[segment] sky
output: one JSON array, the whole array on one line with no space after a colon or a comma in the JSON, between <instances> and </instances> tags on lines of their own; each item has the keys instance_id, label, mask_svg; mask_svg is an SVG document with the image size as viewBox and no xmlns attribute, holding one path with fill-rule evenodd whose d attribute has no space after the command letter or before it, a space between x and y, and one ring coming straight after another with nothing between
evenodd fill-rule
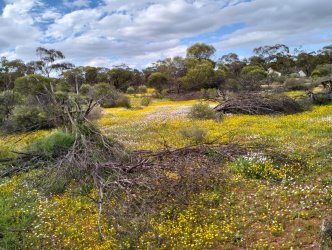
<instances>
[{"instance_id":1,"label":"sky","mask_svg":"<svg viewBox=\"0 0 332 250\"><path fill-rule=\"evenodd\" d=\"M277 43L283 43L293 48L301 46L305 51L317 50L325 45L332 44L332 0L172 0L10 0L0 0L0 55L12 59L20 58L25 61L36 60L35 49L40 46L60 50L65 54L66 60L78 66L89 65L109 68L124 63L131 67L138 68L143 68L160 59L176 56L185 56L186 49L191 45L197 42L202 42L213 45L218 51L214 56L215 60L230 52L234 52L243 57L251 55L253 48L264 45L273 45Z\"/></svg>"}]
</instances>

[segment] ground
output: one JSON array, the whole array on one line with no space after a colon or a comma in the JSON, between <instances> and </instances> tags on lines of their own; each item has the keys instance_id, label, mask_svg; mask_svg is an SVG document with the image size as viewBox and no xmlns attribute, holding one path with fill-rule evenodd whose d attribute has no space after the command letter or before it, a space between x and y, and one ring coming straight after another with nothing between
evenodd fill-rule
<instances>
[{"instance_id":1,"label":"ground","mask_svg":"<svg viewBox=\"0 0 332 250\"><path fill-rule=\"evenodd\" d=\"M216 186L215 190L192 195L191 202L184 207L165 206L160 213L149 219L150 229L135 240L135 248L150 249L318 249L320 240L320 228L321 220L330 216L332 209L332 105L316 106L310 110L299 114L270 116L228 115L219 120L191 120L187 115L190 107L199 100L183 101L174 101L155 99L148 107L138 107L139 97L133 97L133 109L117 108L103 109L103 115L96 123L106 135L119 141L132 150L159 150L166 147L175 148L183 147L193 144L192 140L183 136L180 130L186 127L197 127L207 132L204 142L238 143L248 148L263 144L262 155L259 151L220 165L220 169L224 174L225 180L222 186ZM33 172L13 178L2 180L0 186L0 232L6 235L0 239L0 247L11 249L19 241L32 247L40 246L63 249L112 249L133 247L133 239L119 238L115 229L105 221L104 227L107 236L104 241L99 238L96 228L96 208L90 199L77 193L74 184L63 194L58 194L47 198L35 190L29 189L25 180L33 177ZM44 136L50 131L38 131L30 134L2 138L0 154L4 157L10 155L10 150L14 149L18 150L37 138ZM280 165L265 156L266 153L276 154L293 161L281 161ZM32 226L24 235L16 231L32 222ZM299 95L293 92L288 95Z\"/></svg>"}]
</instances>

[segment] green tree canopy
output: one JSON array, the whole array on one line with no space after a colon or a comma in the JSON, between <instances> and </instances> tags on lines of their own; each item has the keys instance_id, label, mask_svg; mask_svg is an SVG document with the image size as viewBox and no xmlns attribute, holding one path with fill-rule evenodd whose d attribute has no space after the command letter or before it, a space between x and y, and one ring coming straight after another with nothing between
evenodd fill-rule
<instances>
[{"instance_id":1,"label":"green tree canopy","mask_svg":"<svg viewBox=\"0 0 332 250\"><path fill-rule=\"evenodd\" d=\"M160 92L164 89L168 87L168 80L167 76L163 73L159 72L153 72L148 78L148 85L155 88Z\"/></svg>"},{"instance_id":2,"label":"green tree canopy","mask_svg":"<svg viewBox=\"0 0 332 250\"><path fill-rule=\"evenodd\" d=\"M204 59L209 59L216 51L216 50L212 45L208 45L204 43L196 43L187 49L187 58Z\"/></svg>"}]
</instances>

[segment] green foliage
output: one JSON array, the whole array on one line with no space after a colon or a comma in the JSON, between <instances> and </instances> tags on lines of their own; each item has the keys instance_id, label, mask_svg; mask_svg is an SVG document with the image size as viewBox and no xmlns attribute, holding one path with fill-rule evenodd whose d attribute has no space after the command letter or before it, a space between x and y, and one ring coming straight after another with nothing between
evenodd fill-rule
<instances>
[{"instance_id":1,"label":"green foliage","mask_svg":"<svg viewBox=\"0 0 332 250\"><path fill-rule=\"evenodd\" d=\"M36 140L32 144L28 146L27 151L32 152L39 154L40 153L49 156L56 156L62 154L62 153L67 151L73 144L74 143L74 139L73 135L61 131L57 131L44 138Z\"/></svg>"},{"instance_id":2,"label":"green foliage","mask_svg":"<svg viewBox=\"0 0 332 250\"><path fill-rule=\"evenodd\" d=\"M14 110L15 105L19 103L20 96L16 93L11 90L7 90L7 91L0 92L0 124L6 119L9 117L12 112L13 108Z\"/></svg>"},{"instance_id":3,"label":"green foliage","mask_svg":"<svg viewBox=\"0 0 332 250\"><path fill-rule=\"evenodd\" d=\"M148 85L155 88L160 92L165 88L169 87L168 86L168 79L166 75L160 72L155 72L150 75L148 79Z\"/></svg>"},{"instance_id":4,"label":"green foliage","mask_svg":"<svg viewBox=\"0 0 332 250\"><path fill-rule=\"evenodd\" d=\"M180 134L185 138L197 144L200 143L204 142L206 139L207 134L207 130L206 130L195 125L196 126L190 127L183 127L179 129Z\"/></svg>"},{"instance_id":5,"label":"green foliage","mask_svg":"<svg viewBox=\"0 0 332 250\"><path fill-rule=\"evenodd\" d=\"M38 202L39 196L36 190L31 189L21 177L14 177L10 179L1 180L0 185L0 249L23 249L27 247L27 241L28 241L26 232L30 229L31 225L36 217L35 210L36 205Z\"/></svg>"},{"instance_id":6,"label":"green foliage","mask_svg":"<svg viewBox=\"0 0 332 250\"><path fill-rule=\"evenodd\" d=\"M99 119L102 115L102 108L99 106L95 106L89 113L87 117L86 118L91 121Z\"/></svg>"},{"instance_id":7,"label":"green foliage","mask_svg":"<svg viewBox=\"0 0 332 250\"><path fill-rule=\"evenodd\" d=\"M86 95L91 92L92 88L92 86L88 84L83 84L81 85L79 90L80 94L85 95Z\"/></svg>"},{"instance_id":8,"label":"green foliage","mask_svg":"<svg viewBox=\"0 0 332 250\"><path fill-rule=\"evenodd\" d=\"M240 157L235 160L230 166L233 171L242 175L248 178L255 179L269 179L277 181L285 180L289 178L299 177L305 173L308 174L309 172L309 168L306 162L302 161L302 159L296 156L292 156L292 157L284 155L283 156L275 154L270 157L268 157L263 154L256 153L252 153L249 155L244 157Z\"/></svg>"},{"instance_id":9,"label":"green foliage","mask_svg":"<svg viewBox=\"0 0 332 250\"><path fill-rule=\"evenodd\" d=\"M243 158L239 158L235 160L231 166L231 169L249 178L256 179L261 179L265 177L267 173L266 172L265 164L261 162L259 162L255 160Z\"/></svg>"},{"instance_id":10,"label":"green foliage","mask_svg":"<svg viewBox=\"0 0 332 250\"><path fill-rule=\"evenodd\" d=\"M213 85L214 81L215 72L214 70L214 66L211 62L206 60L202 61L198 61L196 60L194 64L188 70L187 74L181 79L183 83L183 87L188 90L199 90L202 88L207 88Z\"/></svg>"},{"instance_id":11,"label":"green foliage","mask_svg":"<svg viewBox=\"0 0 332 250\"><path fill-rule=\"evenodd\" d=\"M142 106L150 106L148 105L152 102L152 98L147 96L144 96L141 100L140 102Z\"/></svg>"},{"instance_id":12,"label":"green foliage","mask_svg":"<svg viewBox=\"0 0 332 250\"><path fill-rule=\"evenodd\" d=\"M129 94L134 94L135 92L135 91L134 87L130 86L129 88L128 86L126 93Z\"/></svg>"},{"instance_id":13,"label":"green foliage","mask_svg":"<svg viewBox=\"0 0 332 250\"><path fill-rule=\"evenodd\" d=\"M203 43L196 43L187 49L187 56L188 58L205 59L209 59L216 51L216 50L212 45L208 45Z\"/></svg>"},{"instance_id":14,"label":"green foliage","mask_svg":"<svg viewBox=\"0 0 332 250\"><path fill-rule=\"evenodd\" d=\"M49 116L43 108L39 106L16 106L13 110L13 112L9 119L8 123L9 123L10 130L17 131L32 131L37 129L48 128L49 128L54 126L53 122L49 119Z\"/></svg>"},{"instance_id":15,"label":"green foliage","mask_svg":"<svg viewBox=\"0 0 332 250\"><path fill-rule=\"evenodd\" d=\"M217 89L215 88L210 88L206 89L201 89L201 91L200 91L203 98L208 99L214 99L218 96Z\"/></svg>"},{"instance_id":16,"label":"green foliage","mask_svg":"<svg viewBox=\"0 0 332 250\"><path fill-rule=\"evenodd\" d=\"M145 85L141 85L139 86L138 87L138 93L142 94L147 93L147 87Z\"/></svg>"},{"instance_id":17,"label":"green foliage","mask_svg":"<svg viewBox=\"0 0 332 250\"><path fill-rule=\"evenodd\" d=\"M124 95L120 95L115 101L115 107L120 107L131 108L131 102L129 97Z\"/></svg>"},{"instance_id":18,"label":"green foliage","mask_svg":"<svg viewBox=\"0 0 332 250\"><path fill-rule=\"evenodd\" d=\"M323 93L317 93L319 94L314 94L314 96L313 101L312 99L313 104L320 105L325 105L331 103L332 99L332 98L331 94Z\"/></svg>"},{"instance_id":19,"label":"green foliage","mask_svg":"<svg viewBox=\"0 0 332 250\"><path fill-rule=\"evenodd\" d=\"M250 65L243 67L241 71L241 75L245 75L256 76L266 77L267 76L267 72L265 71L263 67L256 65Z\"/></svg>"},{"instance_id":20,"label":"green foliage","mask_svg":"<svg viewBox=\"0 0 332 250\"><path fill-rule=\"evenodd\" d=\"M221 76L221 77L225 78L229 76L230 74L230 70L225 64L219 63L217 65L218 69L217 67L217 72L215 72Z\"/></svg>"},{"instance_id":21,"label":"green foliage","mask_svg":"<svg viewBox=\"0 0 332 250\"><path fill-rule=\"evenodd\" d=\"M189 113L189 117L192 119L202 119L200 120L209 119L215 119L216 117L216 112L207 104L197 103L199 104L194 104L190 109Z\"/></svg>"},{"instance_id":22,"label":"green foliage","mask_svg":"<svg viewBox=\"0 0 332 250\"><path fill-rule=\"evenodd\" d=\"M331 75L332 73L331 65L327 64L324 64L320 65L316 66L316 67L313 71L311 75L311 77L315 77L314 78L318 77L322 77Z\"/></svg>"},{"instance_id":23,"label":"green foliage","mask_svg":"<svg viewBox=\"0 0 332 250\"><path fill-rule=\"evenodd\" d=\"M288 78L284 83L284 87L288 90L306 90L310 89L311 85L311 83L309 82L305 83L303 79L295 78Z\"/></svg>"},{"instance_id":24,"label":"green foliage","mask_svg":"<svg viewBox=\"0 0 332 250\"><path fill-rule=\"evenodd\" d=\"M130 84L132 84L133 79L134 75L132 70L125 65L121 65L112 69L107 73L111 82L116 88L121 90L122 91L126 91Z\"/></svg>"},{"instance_id":25,"label":"green foliage","mask_svg":"<svg viewBox=\"0 0 332 250\"><path fill-rule=\"evenodd\" d=\"M84 71L85 81L89 84L95 84L97 82L98 74L98 69L94 67L88 66L86 67L84 67Z\"/></svg>"},{"instance_id":26,"label":"green foliage","mask_svg":"<svg viewBox=\"0 0 332 250\"><path fill-rule=\"evenodd\" d=\"M115 89L110 84L106 83L99 83L95 85L94 85L92 89L92 98L96 100L97 100L104 97L109 96L114 96Z\"/></svg>"},{"instance_id":27,"label":"green foliage","mask_svg":"<svg viewBox=\"0 0 332 250\"><path fill-rule=\"evenodd\" d=\"M26 95L28 94L35 95L39 95L46 92L46 91L50 89L51 85L52 79L38 75L27 75L29 76L20 77L16 79L15 84L15 90L22 94Z\"/></svg>"}]
</instances>

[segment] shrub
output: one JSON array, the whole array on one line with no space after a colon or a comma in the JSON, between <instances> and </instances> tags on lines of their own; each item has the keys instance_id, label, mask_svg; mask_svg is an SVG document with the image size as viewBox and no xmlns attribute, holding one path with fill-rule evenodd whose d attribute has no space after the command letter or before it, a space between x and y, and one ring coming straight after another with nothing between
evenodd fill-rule
<instances>
[{"instance_id":1,"label":"shrub","mask_svg":"<svg viewBox=\"0 0 332 250\"><path fill-rule=\"evenodd\" d=\"M35 141L30 145L28 146L27 150L30 152L41 153L50 156L57 156L64 152L65 152L73 145L74 141L74 137L71 135L67 133L65 133L61 131L58 131L46 137Z\"/></svg>"},{"instance_id":2,"label":"shrub","mask_svg":"<svg viewBox=\"0 0 332 250\"><path fill-rule=\"evenodd\" d=\"M116 103L114 98L106 98L108 99L104 99L100 104L102 108L111 108L116 107Z\"/></svg>"},{"instance_id":3,"label":"shrub","mask_svg":"<svg viewBox=\"0 0 332 250\"><path fill-rule=\"evenodd\" d=\"M193 119L215 119L216 117L216 113L208 104L204 104L200 103L198 104L194 104L191 108L189 112L189 117Z\"/></svg>"},{"instance_id":4,"label":"shrub","mask_svg":"<svg viewBox=\"0 0 332 250\"><path fill-rule=\"evenodd\" d=\"M214 99L218 96L217 89L215 88L210 88L208 89L201 89L201 93L203 98L208 99Z\"/></svg>"},{"instance_id":5,"label":"shrub","mask_svg":"<svg viewBox=\"0 0 332 250\"><path fill-rule=\"evenodd\" d=\"M254 179L261 179L265 177L267 175L264 163L256 161L257 160L243 158L239 158L235 160L231 166L231 169L236 172L241 174L246 177Z\"/></svg>"},{"instance_id":6,"label":"shrub","mask_svg":"<svg viewBox=\"0 0 332 250\"><path fill-rule=\"evenodd\" d=\"M121 107L130 108L131 106L130 98L129 97L124 95L120 95L115 101L115 107Z\"/></svg>"},{"instance_id":7,"label":"shrub","mask_svg":"<svg viewBox=\"0 0 332 250\"><path fill-rule=\"evenodd\" d=\"M151 104L152 98L150 97L143 97L140 102L142 106L149 106L150 102Z\"/></svg>"},{"instance_id":8,"label":"shrub","mask_svg":"<svg viewBox=\"0 0 332 250\"><path fill-rule=\"evenodd\" d=\"M160 72L154 72L156 73L152 73L148 78L148 85L152 87L156 88L157 91L160 92L166 87L167 87L168 83L168 79L166 75Z\"/></svg>"},{"instance_id":9,"label":"shrub","mask_svg":"<svg viewBox=\"0 0 332 250\"><path fill-rule=\"evenodd\" d=\"M135 93L135 89L131 86L129 87L128 87L126 92L128 93L126 94L134 94Z\"/></svg>"},{"instance_id":10,"label":"shrub","mask_svg":"<svg viewBox=\"0 0 332 250\"><path fill-rule=\"evenodd\" d=\"M331 70L331 66L328 64L321 64L323 65L318 65L314 70L311 75L311 76L315 78L316 77L321 77L330 75L332 73Z\"/></svg>"},{"instance_id":11,"label":"shrub","mask_svg":"<svg viewBox=\"0 0 332 250\"><path fill-rule=\"evenodd\" d=\"M192 127L183 127L179 129L180 134L185 138L193 141L196 143L201 143L206 140L207 131L204 129L200 128L196 125Z\"/></svg>"},{"instance_id":12,"label":"shrub","mask_svg":"<svg viewBox=\"0 0 332 250\"><path fill-rule=\"evenodd\" d=\"M247 75L258 76L265 77L267 76L267 72L260 66L256 65L248 65L244 67L243 67L241 71L241 75Z\"/></svg>"},{"instance_id":13,"label":"shrub","mask_svg":"<svg viewBox=\"0 0 332 250\"><path fill-rule=\"evenodd\" d=\"M169 89L163 89L161 92L161 94L162 98L166 97L168 94Z\"/></svg>"},{"instance_id":14,"label":"shrub","mask_svg":"<svg viewBox=\"0 0 332 250\"><path fill-rule=\"evenodd\" d=\"M89 119L90 121L99 119L102 115L102 111L101 107L97 106L95 106L90 112L87 117L88 121Z\"/></svg>"},{"instance_id":15,"label":"shrub","mask_svg":"<svg viewBox=\"0 0 332 250\"><path fill-rule=\"evenodd\" d=\"M152 97L157 99L161 99L165 96L161 95L163 94L157 91L156 91L152 93Z\"/></svg>"},{"instance_id":16,"label":"shrub","mask_svg":"<svg viewBox=\"0 0 332 250\"><path fill-rule=\"evenodd\" d=\"M310 88L311 84L312 83L305 83L302 79L292 78L288 78L284 83L284 87L288 89L289 90L308 90Z\"/></svg>"},{"instance_id":17,"label":"shrub","mask_svg":"<svg viewBox=\"0 0 332 250\"><path fill-rule=\"evenodd\" d=\"M18 104L20 99L19 95L12 91L13 90L10 90L6 91L0 92L0 124L8 118L12 112L12 111L17 104Z\"/></svg>"},{"instance_id":18,"label":"shrub","mask_svg":"<svg viewBox=\"0 0 332 250\"><path fill-rule=\"evenodd\" d=\"M328 94L324 93L317 93L319 94L314 94L314 98L312 100L313 104L320 105L324 105L328 104L332 101L332 97Z\"/></svg>"},{"instance_id":19,"label":"shrub","mask_svg":"<svg viewBox=\"0 0 332 250\"><path fill-rule=\"evenodd\" d=\"M80 94L87 95L91 90L92 92L92 87L88 84L85 84L81 85L81 86L79 90Z\"/></svg>"},{"instance_id":20,"label":"shrub","mask_svg":"<svg viewBox=\"0 0 332 250\"><path fill-rule=\"evenodd\" d=\"M130 99L131 98L114 90L110 95L108 98L104 99L101 103L101 107L104 108L123 107L130 108L131 106Z\"/></svg>"},{"instance_id":21,"label":"shrub","mask_svg":"<svg viewBox=\"0 0 332 250\"><path fill-rule=\"evenodd\" d=\"M9 124L9 130L17 131L32 131L38 129L46 128L50 128L54 126L53 122L49 119L49 114L47 114L45 110L44 111L41 107L33 106L18 106L16 107L15 107L12 114L9 119L8 126Z\"/></svg>"},{"instance_id":22,"label":"shrub","mask_svg":"<svg viewBox=\"0 0 332 250\"><path fill-rule=\"evenodd\" d=\"M144 85L140 85L138 88L138 93L145 94L143 93L147 93L147 87Z\"/></svg>"}]
</instances>

